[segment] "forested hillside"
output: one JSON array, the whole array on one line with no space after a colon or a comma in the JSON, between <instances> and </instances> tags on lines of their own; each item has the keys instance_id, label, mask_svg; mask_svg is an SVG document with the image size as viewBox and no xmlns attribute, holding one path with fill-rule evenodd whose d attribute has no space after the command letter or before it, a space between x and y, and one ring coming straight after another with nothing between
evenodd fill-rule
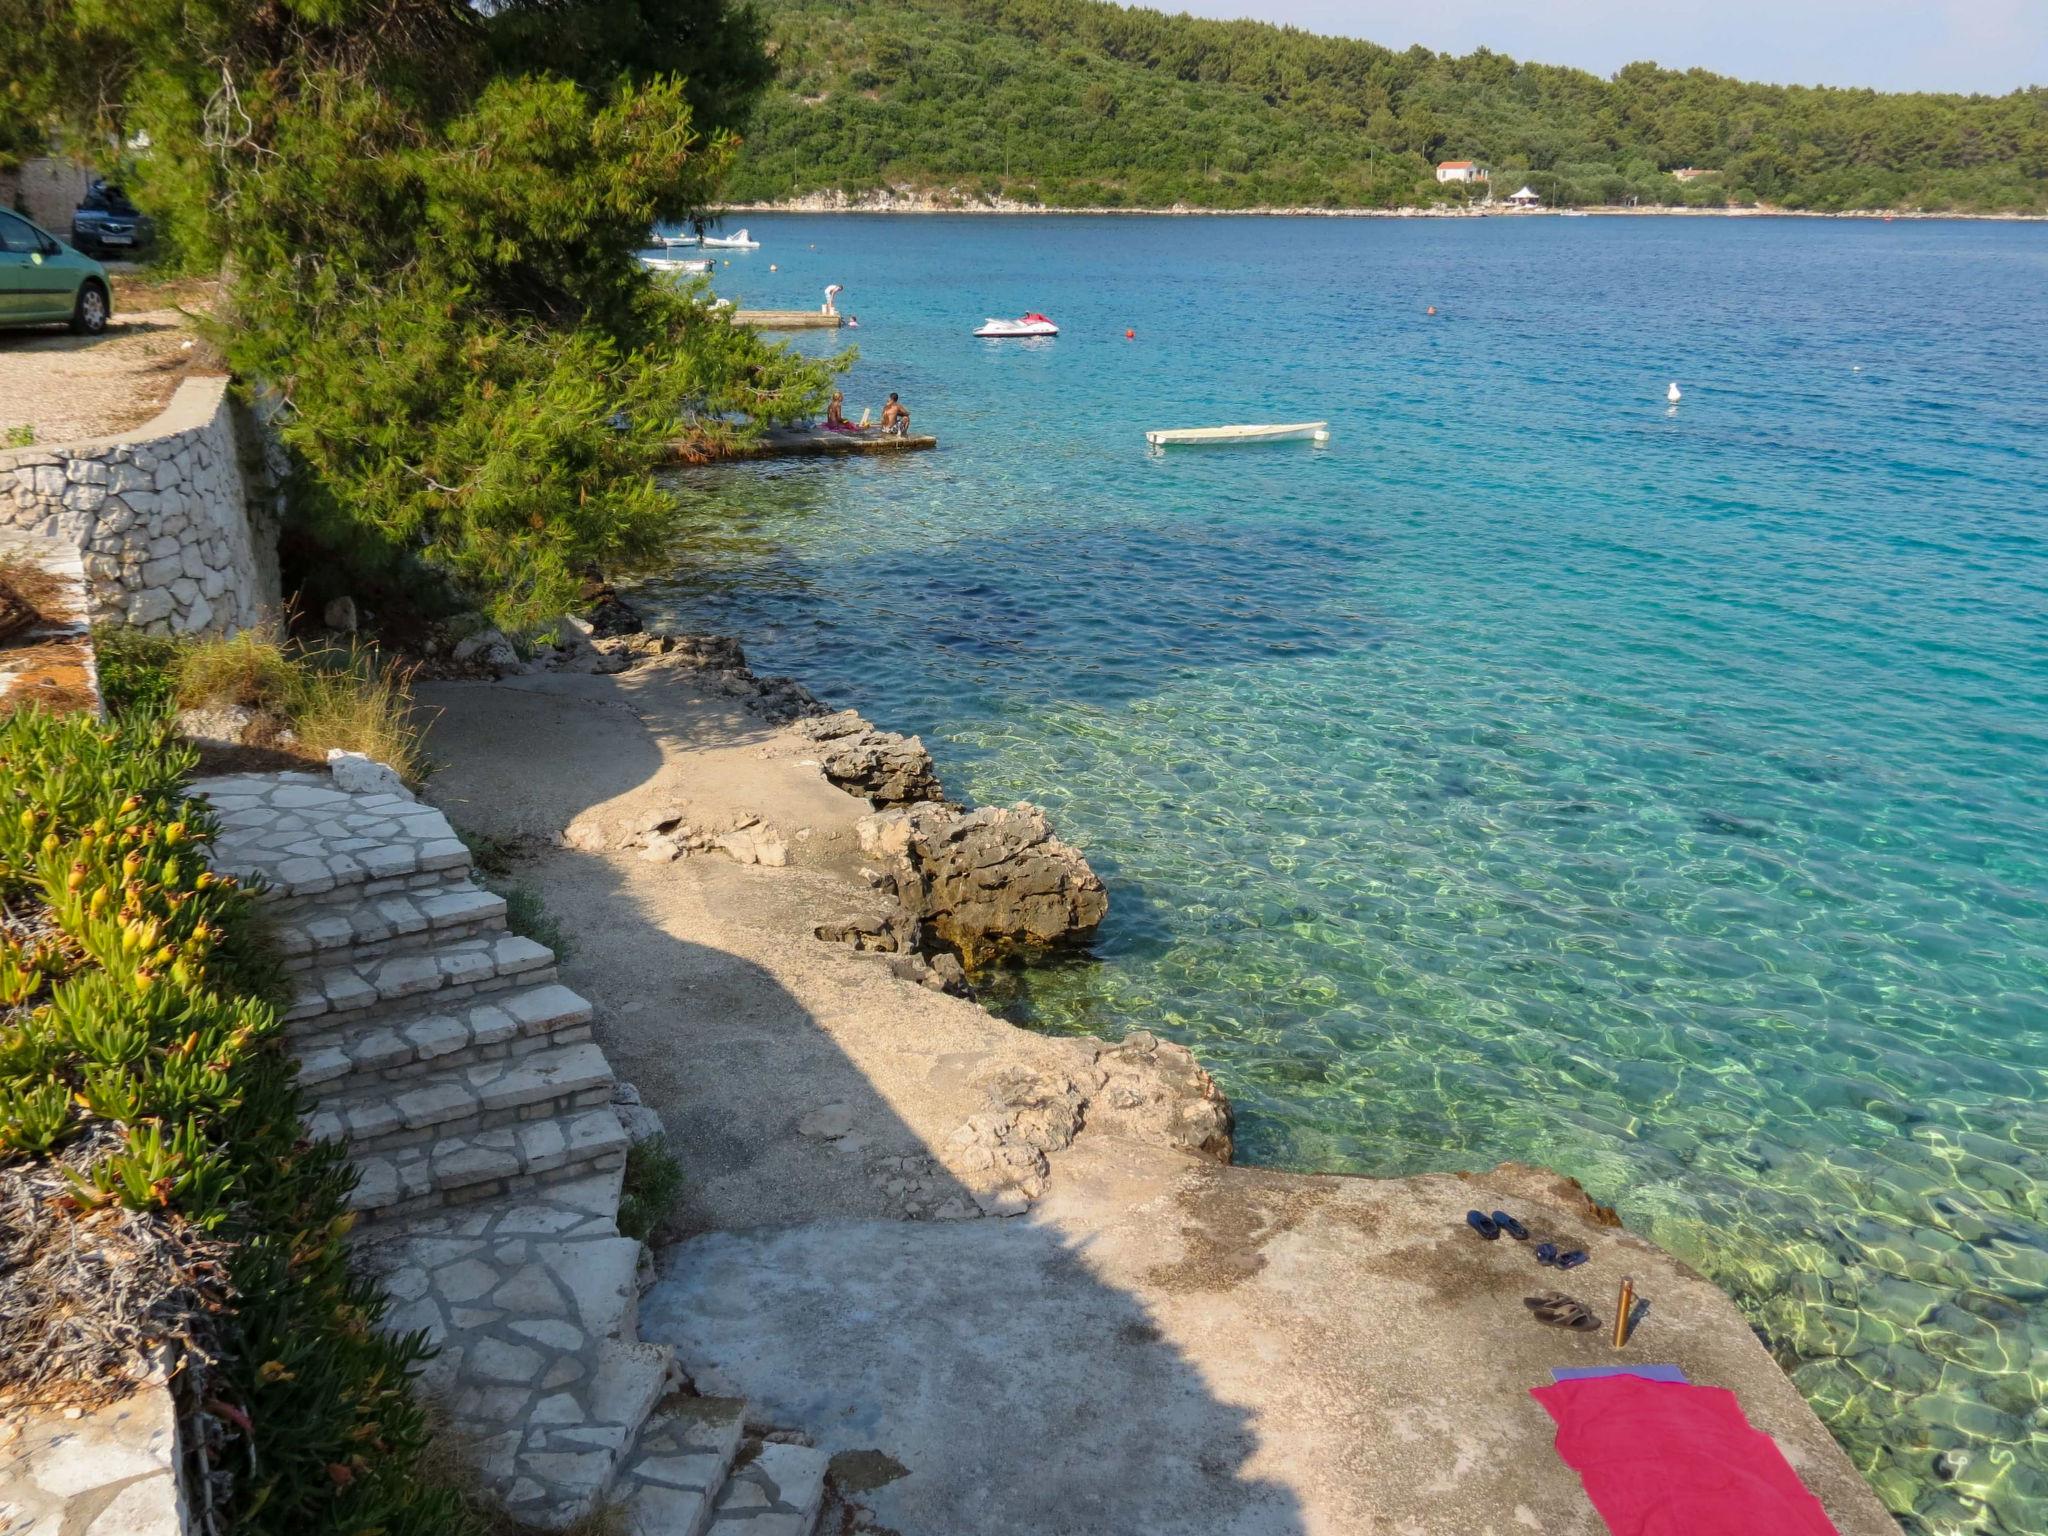
<instances>
[{"instance_id":1,"label":"forested hillside","mask_svg":"<svg viewBox=\"0 0 2048 1536\"><path fill-rule=\"evenodd\" d=\"M1476 158L1492 166L1500 194L1525 181L1554 203L1768 204L1807 209L1903 208L2048 212L2048 88L1995 98L1759 85L1635 64L1611 79L1480 51L1464 57L1382 47L1253 22L1215 22L1074 0L765 0L782 77L763 102L727 196L760 201L837 188L857 193L890 184L1004 195L1055 206L1397 206L1443 199L1430 170L1439 158ZM1683 166L1718 172L1683 184L1668 173Z\"/></svg>"}]
</instances>

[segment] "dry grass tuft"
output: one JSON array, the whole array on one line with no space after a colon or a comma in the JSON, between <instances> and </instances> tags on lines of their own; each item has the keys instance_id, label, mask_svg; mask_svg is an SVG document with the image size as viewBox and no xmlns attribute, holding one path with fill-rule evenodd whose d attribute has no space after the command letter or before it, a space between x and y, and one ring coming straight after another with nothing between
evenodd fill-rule
<instances>
[{"instance_id":1,"label":"dry grass tuft","mask_svg":"<svg viewBox=\"0 0 2048 1536\"><path fill-rule=\"evenodd\" d=\"M182 648L173 666L176 699L181 708L192 708L227 704L284 712L295 685L295 667L279 640L256 630L245 630L229 638L210 637L194 641Z\"/></svg>"},{"instance_id":2,"label":"dry grass tuft","mask_svg":"<svg viewBox=\"0 0 2048 1536\"><path fill-rule=\"evenodd\" d=\"M393 767L409 785L423 780L428 764L423 748L424 729L409 693L416 669L387 662L362 644L299 651L272 634L251 630L226 638L202 639L183 645L171 667L177 703L188 709L228 703L271 713L287 721L302 753L320 763L331 748L360 753Z\"/></svg>"},{"instance_id":3,"label":"dry grass tuft","mask_svg":"<svg viewBox=\"0 0 2048 1536\"><path fill-rule=\"evenodd\" d=\"M310 653L299 670L299 692L289 713L303 745L323 761L329 748L360 752L395 769L408 784L418 784L429 768L423 748L424 728L418 720L410 689L417 668L386 663L361 646Z\"/></svg>"}]
</instances>

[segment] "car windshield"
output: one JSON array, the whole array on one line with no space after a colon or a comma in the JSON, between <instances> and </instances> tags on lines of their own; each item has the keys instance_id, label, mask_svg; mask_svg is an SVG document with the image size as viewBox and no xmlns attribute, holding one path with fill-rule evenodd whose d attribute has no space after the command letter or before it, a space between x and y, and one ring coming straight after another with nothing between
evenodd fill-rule
<instances>
[{"instance_id":1,"label":"car windshield","mask_svg":"<svg viewBox=\"0 0 2048 1536\"><path fill-rule=\"evenodd\" d=\"M88 210L109 212L119 214L132 214L138 211L119 187L102 185L91 190L81 206Z\"/></svg>"}]
</instances>

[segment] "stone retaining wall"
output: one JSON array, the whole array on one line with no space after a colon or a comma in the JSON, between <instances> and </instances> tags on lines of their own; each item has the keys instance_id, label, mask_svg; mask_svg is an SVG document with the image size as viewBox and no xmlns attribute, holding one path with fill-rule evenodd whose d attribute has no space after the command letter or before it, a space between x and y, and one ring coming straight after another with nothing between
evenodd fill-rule
<instances>
[{"instance_id":1,"label":"stone retaining wall","mask_svg":"<svg viewBox=\"0 0 2048 1536\"><path fill-rule=\"evenodd\" d=\"M225 377L187 378L159 417L128 432L66 445L0 452L0 525L65 540L81 550L90 587L91 621L123 623L158 634L229 633L251 626L280 604L274 532L260 498L249 493L243 439Z\"/></svg>"}]
</instances>

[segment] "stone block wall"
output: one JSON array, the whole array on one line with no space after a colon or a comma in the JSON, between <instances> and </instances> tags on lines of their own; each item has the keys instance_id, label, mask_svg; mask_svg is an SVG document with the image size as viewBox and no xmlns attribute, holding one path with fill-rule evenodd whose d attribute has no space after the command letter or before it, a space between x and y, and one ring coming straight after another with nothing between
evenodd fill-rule
<instances>
[{"instance_id":1,"label":"stone block wall","mask_svg":"<svg viewBox=\"0 0 2048 1536\"><path fill-rule=\"evenodd\" d=\"M90 587L91 621L123 623L159 634L231 633L255 624L280 604L274 533L263 496L251 494L244 458L244 439L224 377L186 379L159 417L127 433L60 446L0 451L0 525L65 540L80 550Z\"/></svg>"},{"instance_id":2,"label":"stone block wall","mask_svg":"<svg viewBox=\"0 0 2048 1536\"><path fill-rule=\"evenodd\" d=\"M0 181L0 206L20 209L25 215L61 240L70 240L72 213L89 189L93 173L89 167L64 155L31 157Z\"/></svg>"}]
</instances>

